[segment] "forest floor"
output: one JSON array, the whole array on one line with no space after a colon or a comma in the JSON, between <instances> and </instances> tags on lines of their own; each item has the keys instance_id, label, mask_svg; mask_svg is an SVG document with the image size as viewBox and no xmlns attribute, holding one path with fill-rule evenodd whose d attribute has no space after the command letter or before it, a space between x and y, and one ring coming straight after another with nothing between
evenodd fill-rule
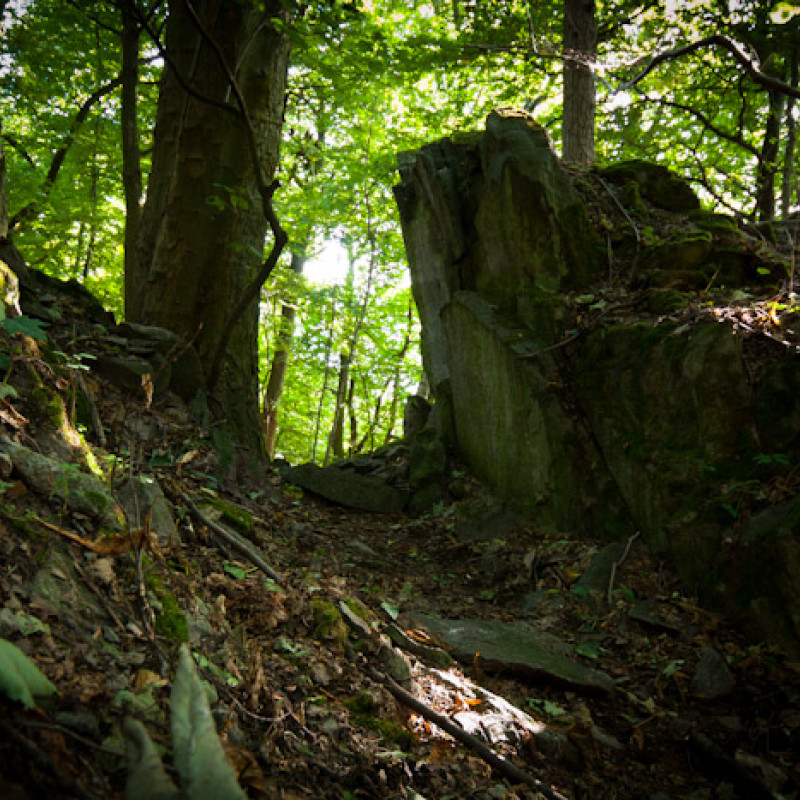
<instances>
[{"instance_id":1,"label":"forest floor","mask_svg":"<svg viewBox=\"0 0 800 800\"><path fill-rule=\"evenodd\" d=\"M240 782L250 798L597 798L744 798L797 796L800 779L800 666L770 647L752 644L722 618L683 594L667 565L634 547L616 571L613 604L597 614L571 589L598 546L517 526L498 541L459 540L454 531L455 506L422 517L362 515L301 494L274 474L255 498L227 496L255 514L255 542L281 580L270 579L246 561L224 554L209 540L209 530L185 517L179 528L184 543L164 550L152 542L128 553L102 555L55 532L72 526L47 499L13 488L17 510L26 509L31 527L3 526L0 583L4 634L30 655L60 691L30 712L6 701L0 715L0 797L123 797L126 773L119 727L126 713L139 717L169 758L169 702L177 639L159 632L154 620L170 596L189 618L211 624L190 624L191 644L204 679L214 686L214 715ZM600 696L485 671L478 653L472 663L439 670L405 653L411 674L404 687L414 698L445 717L474 716L476 736L531 777L528 783L493 770L478 752L452 738L393 694L377 652L378 635L395 618L411 637L424 637L404 620L414 610L449 617L529 622L571 644L577 658L613 677L615 690ZM736 683L724 696L711 700L694 696L689 685L702 647L723 654ZM70 585L54 554L61 550L99 604L92 611L65 590L60 609L36 592L43 569ZM320 624L320 600L336 603L355 598L372 612L371 630L343 632ZM501 696L557 736L560 745L546 753L517 717L480 725L481 712L497 711L485 698ZM207 482L187 464L157 470L170 496L207 494ZM661 629L633 621L629 612L640 598L655 598L665 621ZM524 556L535 546L543 571L533 577ZM547 601L527 612L521 600L536 589ZM34 536L35 520L52 520Z\"/></svg>"},{"instance_id":2,"label":"forest floor","mask_svg":"<svg viewBox=\"0 0 800 800\"><path fill-rule=\"evenodd\" d=\"M164 543L146 524L116 537L95 537L93 521L56 491L44 492L0 462L0 636L21 648L58 689L58 696L39 698L33 709L0 697L0 798L124 798L128 765L122 720L140 719L175 779L169 709L180 641L187 641L210 692L214 719L240 784L250 798L424 798L493 800L538 797L727 800L800 796L800 665L773 647L747 639L731 622L685 594L668 566L635 542L614 565L606 602L593 606L577 587L603 543L550 534L520 522L489 531L464 535L470 504L483 490L466 479L464 499L419 516L366 514L340 508L283 482L274 468L231 485L213 479L218 464L209 429L193 423L186 407L98 381L72 358L61 368L52 367L52 353L79 351L84 363L98 348L99 326L69 316L49 329L47 345L26 340L7 373L0 405L2 434L35 450L51 453L73 419L76 381L83 379L108 436L92 448L118 485L145 473L159 482L175 513L180 542ZM447 667L431 655L438 644L411 619L418 612L449 618L529 623L536 633L555 635L574 660L608 675L613 689L595 694L530 673L524 678L486 663L479 652ZM208 509L218 500L250 512L249 540L274 576L222 545L217 528L228 523ZM697 691L700 665L711 650L717 655L709 692ZM32 385L62 397L63 420ZM457 742L444 728L454 725L473 731ZM653 614L635 613L643 599L652 602ZM0 695L8 679L0 657ZM186 795L203 800L202 786Z\"/></svg>"}]
</instances>

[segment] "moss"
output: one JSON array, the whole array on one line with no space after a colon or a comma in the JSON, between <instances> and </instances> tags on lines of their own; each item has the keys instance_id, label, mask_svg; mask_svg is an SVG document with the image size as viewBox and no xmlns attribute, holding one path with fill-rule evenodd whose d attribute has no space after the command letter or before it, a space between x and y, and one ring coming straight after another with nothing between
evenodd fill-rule
<instances>
[{"instance_id":1,"label":"moss","mask_svg":"<svg viewBox=\"0 0 800 800\"><path fill-rule=\"evenodd\" d=\"M658 288L648 291L647 304L648 309L651 313L659 315L668 314L681 308L686 304L687 296L685 293L669 288Z\"/></svg>"},{"instance_id":2,"label":"moss","mask_svg":"<svg viewBox=\"0 0 800 800\"><path fill-rule=\"evenodd\" d=\"M739 229L735 219L729 216L712 212L702 209L698 209L689 213L690 220L698 227L713 234L724 234L739 233Z\"/></svg>"},{"instance_id":3,"label":"moss","mask_svg":"<svg viewBox=\"0 0 800 800\"><path fill-rule=\"evenodd\" d=\"M152 575L147 578L148 586L156 598L160 607L155 609L155 628L157 633L168 638L183 642L188 642L189 638L188 624L184 613L179 606L176 597L164 585L158 577Z\"/></svg>"},{"instance_id":4,"label":"moss","mask_svg":"<svg viewBox=\"0 0 800 800\"><path fill-rule=\"evenodd\" d=\"M311 607L314 615L315 625L314 636L321 640L332 640L343 645L348 635L347 627L337 607L332 603L320 598L312 600Z\"/></svg>"},{"instance_id":5,"label":"moss","mask_svg":"<svg viewBox=\"0 0 800 800\"><path fill-rule=\"evenodd\" d=\"M643 196L655 205L666 210L685 213L699 208L699 200L688 184L680 177L661 165L641 160L631 160L611 165L600 170L602 176L619 184L637 183Z\"/></svg>"},{"instance_id":6,"label":"moss","mask_svg":"<svg viewBox=\"0 0 800 800\"><path fill-rule=\"evenodd\" d=\"M628 209L639 215L645 215L647 212L647 208L642 198L639 185L636 181L630 181L623 186L621 192L623 205Z\"/></svg>"},{"instance_id":7,"label":"moss","mask_svg":"<svg viewBox=\"0 0 800 800\"><path fill-rule=\"evenodd\" d=\"M712 247L712 234L706 230L701 230L674 236L653 248L651 258L653 267L667 269L672 271L700 266L710 258Z\"/></svg>"},{"instance_id":8,"label":"moss","mask_svg":"<svg viewBox=\"0 0 800 800\"><path fill-rule=\"evenodd\" d=\"M387 743L396 745L405 750L411 749L417 742L417 737L401 725L376 715L377 704L374 698L367 692L362 692L357 695L343 701L343 705L351 712L355 721L367 729L377 732Z\"/></svg>"},{"instance_id":9,"label":"moss","mask_svg":"<svg viewBox=\"0 0 800 800\"><path fill-rule=\"evenodd\" d=\"M227 501L215 496L209 496L204 499L204 504L213 508L220 512L223 522L227 523L240 532L251 538L254 530L254 515L241 506Z\"/></svg>"}]
</instances>

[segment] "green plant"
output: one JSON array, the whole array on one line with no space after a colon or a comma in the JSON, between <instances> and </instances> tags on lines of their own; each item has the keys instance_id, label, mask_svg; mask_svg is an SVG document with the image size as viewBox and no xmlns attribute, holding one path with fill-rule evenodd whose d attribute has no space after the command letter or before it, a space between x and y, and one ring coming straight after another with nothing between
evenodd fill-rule
<instances>
[{"instance_id":1,"label":"green plant","mask_svg":"<svg viewBox=\"0 0 800 800\"><path fill-rule=\"evenodd\" d=\"M35 704L34 697L57 694L58 690L44 675L30 658L12 643L4 639L0 639L0 692L10 699L21 702L26 708L33 708Z\"/></svg>"},{"instance_id":2,"label":"green plant","mask_svg":"<svg viewBox=\"0 0 800 800\"><path fill-rule=\"evenodd\" d=\"M227 760L213 722L205 689L198 675L193 659L185 646L180 646L179 661L171 696L171 730L173 749L173 760L180 784L179 790L165 771L159 755L143 724L133 718L126 718L122 729L128 745L129 768L125 794L126 800L245 800L246 795L238 784L234 771Z\"/></svg>"},{"instance_id":3,"label":"green plant","mask_svg":"<svg viewBox=\"0 0 800 800\"><path fill-rule=\"evenodd\" d=\"M44 328L48 325L40 320L22 315L17 317L3 319L0 323L0 327L11 335L18 334L26 335L38 341L47 341L47 334Z\"/></svg>"}]
</instances>

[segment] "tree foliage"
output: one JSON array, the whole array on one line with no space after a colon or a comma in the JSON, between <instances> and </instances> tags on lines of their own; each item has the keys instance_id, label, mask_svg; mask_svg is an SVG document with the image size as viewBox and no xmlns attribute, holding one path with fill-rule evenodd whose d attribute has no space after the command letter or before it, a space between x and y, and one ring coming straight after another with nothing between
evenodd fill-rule
<instances>
[{"instance_id":1,"label":"tree foliage","mask_svg":"<svg viewBox=\"0 0 800 800\"><path fill-rule=\"evenodd\" d=\"M276 207L290 247L262 295L261 378L266 383L272 354L279 345L280 309L285 302L296 306L296 329L283 398L277 450L292 459L324 459L332 423L342 354L348 362L343 450L369 450L399 432L403 398L422 377L416 330L394 202L395 155L451 133L478 127L490 109L500 106L523 106L548 127L555 142L561 141L563 77L563 0L481 2L434 0L402 4L387 0L329 1L300 6L286 32L293 42ZM749 0L736 4L698 0L666 6L643 0L596 4L597 48L592 64L596 93L595 144L599 162L639 157L662 162L691 179L707 204L754 220L790 210L797 201L795 132L800 52L800 18L793 4ZM30 263L60 276L80 277L121 313L123 204L119 75L122 64L122 18L118 2L84 4L34 0L5 6L1 70L6 90L0 99L12 235ZM147 167L161 61L145 36L140 40L138 97L140 146ZM332 241L346 251L350 275L338 285L314 285L288 268L291 252L313 259ZM163 24L159 5L139 3L156 31Z\"/></svg>"}]
</instances>

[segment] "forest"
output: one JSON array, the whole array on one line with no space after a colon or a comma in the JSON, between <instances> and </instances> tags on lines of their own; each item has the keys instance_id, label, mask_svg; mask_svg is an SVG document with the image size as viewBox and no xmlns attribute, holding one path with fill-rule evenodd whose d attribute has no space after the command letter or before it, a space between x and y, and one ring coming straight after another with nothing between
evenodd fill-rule
<instances>
[{"instance_id":1,"label":"forest","mask_svg":"<svg viewBox=\"0 0 800 800\"><path fill-rule=\"evenodd\" d=\"M241 798L789 798L800 792L800 593L800 464L797 127L800 99L800 5L767 0L428 0L0 0L0 368L0 760L0 797Z\"/></svg>"}]
</instances>

